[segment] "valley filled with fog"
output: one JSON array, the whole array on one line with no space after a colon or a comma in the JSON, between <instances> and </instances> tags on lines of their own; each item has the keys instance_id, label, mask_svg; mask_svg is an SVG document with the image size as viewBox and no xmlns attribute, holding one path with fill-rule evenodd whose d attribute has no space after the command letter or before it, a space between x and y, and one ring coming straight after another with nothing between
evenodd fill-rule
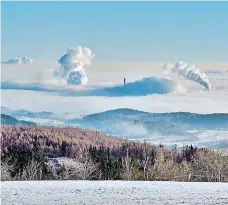
<instances>
[{"instance_id":1,"label":"valley filled with fog","mask_svg":"<svg viewBox=\"0 0 228 205\"><path fill-rule=\"evenodd\" d=\"M69 126L79 126L83 128L96 129L104 133L141 141L146 140L155 144L164 144L169 146L191 144L203 147L215 148L228 147L227 139L228 135L228 86L227 82L228 74L228 68L227 64L200 63L189 65L181 61L175 64L158 62L109 62L95 61L92 65L92 61L95 56L88 48L70 48L64 56L57 61L48 61L28 60L2 64L2 79L1 83L2 101L2 113L10 115L20 120L30 120L40 125ZM98 113L96 118L93 113ZM126 78L126 84L123 83Z\"/></svg>"}]
</instances>

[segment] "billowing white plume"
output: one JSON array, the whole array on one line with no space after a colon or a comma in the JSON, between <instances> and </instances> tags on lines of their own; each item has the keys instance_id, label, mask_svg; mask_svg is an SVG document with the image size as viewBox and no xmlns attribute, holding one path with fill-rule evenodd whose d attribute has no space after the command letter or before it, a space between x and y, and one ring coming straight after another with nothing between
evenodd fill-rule
<instances>
[{"instance_id":1,"label":"billowing white plume","mask_svg":"<svg viewBox=\"0 0 228 205\"><path fill-rule=\"evenodd\" d=\"M179 74L179 75L184 77L189 80L193 81L203 86L208 90L212 89L211 88L211 85L208 78L205 74L206 73L202 73L194 66L196 65L189 65L183 62L184 61L179 61L174 65L170 63L165 64L163 67L164 71L167 73L175 73Z\"/></svg>"},{"instance_id":2,"label":"billowing white plume","mask_svg":"<svg viewBox=\"0 0 228 205\"><path fill-rule=\"evenodd\" d=\"M2 62L5 64L30 64L31 66L32 62L32 59L26 56L24 57L20 57L22 58L18 57L10 59L8 61Z\"/></svg>"},{"instance_id":3,"label":"billowing white plume","mask_svg":"<svg viewBox=\"0 0 228 205\"><path fill-rule=\"evenodd\" d=\"M55 74L62 77L66 78L66 82L69 84L80 85L78 84L83 84L83 85L87 84L88 80L87 76L84 70L84 66L89 65L90 65L92 60L95 56L95 54L88 48L78 46L80 47L74 48L68 48L67 50L67 54L66 54L59 59L60 67L58 71L57 70Z\"/></svg>"}]
</instances>

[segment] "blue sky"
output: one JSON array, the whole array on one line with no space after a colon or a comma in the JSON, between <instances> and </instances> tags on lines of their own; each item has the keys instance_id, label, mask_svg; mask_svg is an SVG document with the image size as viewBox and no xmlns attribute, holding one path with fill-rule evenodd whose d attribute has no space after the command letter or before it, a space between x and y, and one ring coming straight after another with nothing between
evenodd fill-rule
<instances>
[{"instance_id":1,"label":"blue sky","mask_svg":"<svg viewBox=\"0 0 228 205\"><path fill-rule=\"evenodd\" d=\"M17 56L28 56L35 59L56 60L64 54L67 47L81 45L91 48L96 54L96 60L106 60L149 61L175 61L181 59L185 61L228 61L228 2L116 2L22 2L2 2L2 60Z\"/></svg>"}]
</instances>

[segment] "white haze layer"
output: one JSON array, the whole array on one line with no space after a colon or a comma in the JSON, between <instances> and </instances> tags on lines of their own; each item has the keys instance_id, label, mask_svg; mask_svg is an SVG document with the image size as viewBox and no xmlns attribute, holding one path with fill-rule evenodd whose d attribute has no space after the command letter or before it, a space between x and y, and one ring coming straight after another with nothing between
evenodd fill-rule
<instances>
[{"instance_id":1,"label":"white haze layer","mask_svg":"<svg viewBox=\"0 0 228 205\"><path fill-rule=\"evenodd\" d=\"M3 89L1 91L2 96L1 105L14 109L27 109L33 111L51 111L55 113L60 113L69 112L78 115L88 114L118 108L129 108L152 112L173 112L182 111L200 113L228 113L228 85L227 81L228 77L228 72L225 70L212 70L210 67L210 71L206 73L210 81L213 86L210 92L206 92L204 88L195 83L181 79L178 81L181 88L176 91L165 94L155 94L144 96L91 96L69 95L65 96L61 95L57 92L51 92L31 90ZM96 62L90 67L86 71L90 80L87 85L83 88L83 92L89 89L100 88L123 85L123 78L126 77L127 83L138 81L145 77L152 76L159 78L165 78L161 71L162 63L158 64L149 64L140 66L139 62L136 67L134 63L123 64L114 62L106 63ZM16 85L20 83L28 84L35 83L39 83L44 86L51 84L52 87L64 89L68 94L66 89L70 89L82 90L76 86L72 86L64 83L64 79L60 79L53 77L53 73L58 65L57 62L40 62L34 60L33 69L28 65L10 65L2 64L2 82L12 82ZM133 89L138 89L134 85ZM138 91L143 88L141 86Z\"/></svg>"}]
</instances>

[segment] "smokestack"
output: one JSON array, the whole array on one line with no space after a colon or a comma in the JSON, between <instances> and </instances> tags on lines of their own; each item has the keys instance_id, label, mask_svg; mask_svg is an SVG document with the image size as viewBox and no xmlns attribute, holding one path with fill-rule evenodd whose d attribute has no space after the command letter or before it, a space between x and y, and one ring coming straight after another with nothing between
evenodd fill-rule
<instances>
[{"instance_id":1,"label":"smokestack","mask_svg":"<svg viewBox=\"0 0 228 205\"><path fill-rule=\"evenodd\" d=\"M124 78L124 84L126 84L126 78Z\"/></svg>"}]
</instances>

